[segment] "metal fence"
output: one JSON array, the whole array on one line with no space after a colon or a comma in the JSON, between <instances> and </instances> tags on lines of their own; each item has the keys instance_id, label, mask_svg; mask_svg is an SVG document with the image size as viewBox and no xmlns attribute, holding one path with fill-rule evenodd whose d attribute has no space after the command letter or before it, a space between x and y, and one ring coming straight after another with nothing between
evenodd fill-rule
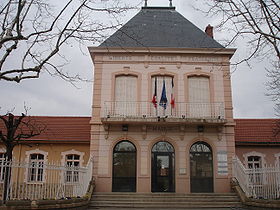
<instances>
[{"instance_id":1,"label":"metal fence","mask_svg":"<svg viewBox=\"0 0 280 210\"><path fill-rule=\"evenodd\" d=\"M233 175L238 181L240 186L245 193L247 197L250 197L258 199L280 199L280 167L278 166L273 167L253 168L245 168L241 161L237 157L233 159Z\"/></svg>"},{"instance_id":2,"label":"metal fence","mask_svg":"<svg viewBox=\"0 0 280 210\"><path fill-rule=\"evenodd\" d=\"M170 104L166 104L165 108L158 104L154 105L153 103L149 102L142 102L120 101L105 101L103 109L103 117L123 117L127 118L131 117L135 118L140 117L140 118L145 117L149 118L150 117L156 117L160 116L160 117L164 116L176 118L205 119L224 119L225 113L224 103L191 103L177 102L173 108Z\"/></svg>"},{"instance_id":3,"label":"metal fence","mask_svg":"<svg viewBox=\"0 0 280 210\"><path fill-rule=\"evenodd\" d=\"M10 182L8 185L8 191L7 200L28 199L32 200L45 199L58 199L70 197L81 197L85 195L90 181L92 177L92 160L90 159L86 167L68 166L62 165L58 163L31 163L0 160L0 196L3 200L4 190L4 183L6 178L10 177Z\"/></svg>"}]
</instances>

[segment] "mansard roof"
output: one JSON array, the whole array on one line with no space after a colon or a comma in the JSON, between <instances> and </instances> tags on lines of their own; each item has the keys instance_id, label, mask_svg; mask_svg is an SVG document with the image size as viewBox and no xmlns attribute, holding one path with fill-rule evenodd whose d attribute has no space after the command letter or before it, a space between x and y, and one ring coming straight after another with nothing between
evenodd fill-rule
<instances>
[{"instance_id":1,"label":"mansard roof","mask_svg":"<svg viewBox=\"0 0 280 210\"><path fill-rule=\"evenodd\" d=\"M141 11L131 19L122 27L102 43L99 47L123 47L121 48L130 47L144 47L148 48L153 47L176 48L224 48L224 47L197 27L175 10L175 7L142 7Z\"/></svg>"}]
</instances>

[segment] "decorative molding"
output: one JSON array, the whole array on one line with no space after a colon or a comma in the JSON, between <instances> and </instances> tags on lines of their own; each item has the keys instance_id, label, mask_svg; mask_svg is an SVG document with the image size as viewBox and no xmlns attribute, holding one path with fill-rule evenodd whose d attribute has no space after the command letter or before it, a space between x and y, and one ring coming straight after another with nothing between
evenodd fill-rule
<instances>
[{"instance_id":1,"label":"decorative molding","mask_svg":"<svg viewBox=\"0 0 280 210\"><path fill-rule=\"evenodd\" d=\"M223 126L218 126L217 128L217 132L218 140L221 141L222 140L223 132Z\"/></svg>"},{"instance_id":2,"label":"decorative molding","mask_svg":"<svg viewBox=\"0 0 280 210\"><path fill-rule=\"evenodd\" d=\"M82 167L84 162L84 154L86 153L78 151L73 149L70 150L66 151L65 151L61 153L62 158L61 161L61 165L62 167L66 165L65 162L66 164L66 155L72 155L70 154L78 155L80 156L79 160L79 164L81 168ZM63 182L63 181L65 177L63 176L65 176L64 173L66 172L62 171L60 173L60 179L62 184Z\"/></svg>"},{"instance_id":3,"label":"decorative molding","mask_svg":"<svg viewBox=\"0 0 280 210\"><path fill-rule=\"evenodd\" d=\"M105 135L105 139L108 139L110 126L109 124L105 124L104 127Z\"/></svg>"},{"instance_id":4,"label":"decorative molding","mask_svg":"<svg viewBox=\"0 0 280 210\"><path fill-rule=\"evenodd\" d=\"M84 154L86 153L78 151L74 149L70 149L72 150L65 151L61 153L62 158L61 161L62 166L64 166L66 161L66 155L74 154L75 155L79 155L80 157L80 166L82 166L84 162Z\"/></svg>"},{"instance_id":5,"label":"decorative molding","mask_svg":"<svg viewBox=\"0 0 280 210\"><path fill-rule=\"evenodd\" d=\"M261 157L261 164L263 168L266 164L265 157L266 155L262 153L254 151L253 151L251 152L250 152L243 154L244 160L244 164L245 162L246 167L248 167L248 157L252 156L256 156Z\"/></svg>"},{"instance_id":6,"label":"decorative molding","mask_svg":"<svg viewBox=\"0 0 280 210\"><path fill-rule=\"evenodd\" d=\"M181 69L182 63L183 62L177 62L176 65L177 69Z\"/></svg>"},{"instance_id":7,"label":"decorative molding","mask_svg":"<svg viewBox=\"0 0 280 210\"><path fill-rule=\"evenodd\" d=\"M183 140L185 136L185 133L186 129L185 125L180 125L180 129L179 127L180 131L180 139Z\"/></svg>"},{"instance_id":8,"label":"decorative molding","mask_svg":"<svg viewBox=\"0 0 280 210\"><path fill-rule=\"evenodd\" d=\"M275 155L274 153L275 159L275 166L278 166L279 168L280 164L280 153L276 153Z\"/></svg>"},{"instance_id":9,"label":"decorative molding","mask_svg":"<svg viewBox=\"0 0 280 210\"><path fill-rule=\"evenodd\" d=\"M145 139L146 139L147 135L147 125L143 125L142 128L142 138Z\"/></svg>"}]
</instances>

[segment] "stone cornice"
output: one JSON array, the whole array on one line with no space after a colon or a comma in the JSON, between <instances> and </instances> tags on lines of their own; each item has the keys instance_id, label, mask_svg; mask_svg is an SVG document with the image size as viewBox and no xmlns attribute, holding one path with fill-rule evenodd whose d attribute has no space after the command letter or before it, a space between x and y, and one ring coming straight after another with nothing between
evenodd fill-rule
<instances>
[{"instance_id":1,"label":"stone cornice","mask_svg":"<svg viewBox=\"0 0 280 210\"><path fill-rule=\"evenodd\" d=\"M234 48L156 48L158 47L150 48L144 48L146 47L140 48L115 48L95 47L88 47L90 53L96 54L113 53L111 54L117 53L138 54L147 54L151 53L156 54L154 53L163 54L203 54L222 55L227 55L231 57L235 52L237 50Z\"/></svg>"}]
</instances>

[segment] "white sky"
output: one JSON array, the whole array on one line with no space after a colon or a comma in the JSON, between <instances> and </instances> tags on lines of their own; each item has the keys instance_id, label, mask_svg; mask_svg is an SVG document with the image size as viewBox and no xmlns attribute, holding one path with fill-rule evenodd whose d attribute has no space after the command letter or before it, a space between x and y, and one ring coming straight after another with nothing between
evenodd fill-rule
<instances>
[{"instance_id":1,"label":"white sky","mask_svg":"<svg viewBox=\"0 0 280 210\"><path fill-rule=\"evenodd\" d=\"M2 81L0 81L0 101L0 113L3 114L10 110L15 109L15 114L19 114L23 111L24 104L31 108L28 113L31 115L66 116L91 116L92 92L92 82L81 82L77 83L78 89L75 87L59 78L52 77L45 73L40 78L21 82L20 84ZM232 75L232 84L234 115L235 118L270 118L275 117L273 106L273 102L265 95L266 91L265 82L267 81L265 69L267 63L253 60L251 69L245 65L240 65L236 71ZM71 62L64 68L69 72L79 73L88 79L92 79L93 71L93 65L86 46L82 46L83 54L78 47L72 46L60 52L66 55ZM173 0L173 6L176 6L176 10L202 30L209 24L214 25L218 24L219 18L214 18L210 19L206 17L200 12L193 9L193 6L200 7L199 1ZM246 47L244 43L239 43L234 47L238 49L233 59L242 58L244 52L246 52ZM148 0L148 6L169 6L169 0ZM130 12L121 20L125 23L140 10L135 10ZM223 33L214 31L214 35L217 41L223 38ZM91 47L93 44L89 44Z\"/></svg>"}]
</instances>

